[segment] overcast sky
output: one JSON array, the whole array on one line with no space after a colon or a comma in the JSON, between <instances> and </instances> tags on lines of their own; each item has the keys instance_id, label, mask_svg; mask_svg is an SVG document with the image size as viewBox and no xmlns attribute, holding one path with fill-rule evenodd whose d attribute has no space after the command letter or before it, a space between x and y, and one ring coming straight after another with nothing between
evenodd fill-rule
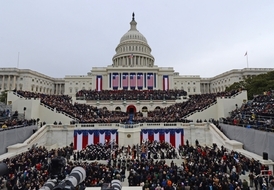
<instances>
[{"instance_id":1,"label":"overcast sky","mask_svg":"<svg viewBox=\"0 0 274 190\"><path fill-rule=\"evenodd\" d=\"M268 0L171 0L137 0L133 1L127 0L18 0L0 0L0 67L17 67L19 53L19 68L34 70L53 77L62 78L66 75L85 75L94 67L104 67L112 64L112 58L115 53L115 49L123 35L129 30L132 12L135 12L135 19L138 23L137 28L146 38L152 50L152 54L155 58L155 64L161 67L172 67L182 75L199 75L203 77L212 77L223 72L233 69L241 69L247 67L246 50L248 54L248 67L265 68L274 68L274 0Z\"/></svg>"}]
</instances>

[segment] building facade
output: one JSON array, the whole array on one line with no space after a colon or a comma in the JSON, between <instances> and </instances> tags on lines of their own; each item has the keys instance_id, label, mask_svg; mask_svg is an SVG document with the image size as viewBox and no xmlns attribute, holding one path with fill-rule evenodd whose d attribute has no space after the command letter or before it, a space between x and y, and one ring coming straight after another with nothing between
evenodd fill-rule
<instances>
[{"instance_id":1,"label":"building facade","mask_svg":"<svg viewBox=\"0 0 274 190\"><path fill-rule=\"evenodd\" d=\"M129 31L124 34L116 48L116 53L112 59L112 64L106 67L94 67L85 75L66 76L63 78L53 78L29 69L7 68L0 68L0 87L1 91L10 90L14 89L34 92L38 93L55 94L65 94L73 96L80 90L95 90L99 91L104 90L163 90L176 89L184 90L189 94L199 94L220 92L224 90L235 82L240 82L245 76L252 76L268 72L274 70L274 68L248 68L231 70L211 78L202 78L198 75L181 75L171 67L159 67L155 64L155 60L151 52L152 50L148 43L146 38L137 29L137 22L133 13Z\"/></svg>"}]
</instances>

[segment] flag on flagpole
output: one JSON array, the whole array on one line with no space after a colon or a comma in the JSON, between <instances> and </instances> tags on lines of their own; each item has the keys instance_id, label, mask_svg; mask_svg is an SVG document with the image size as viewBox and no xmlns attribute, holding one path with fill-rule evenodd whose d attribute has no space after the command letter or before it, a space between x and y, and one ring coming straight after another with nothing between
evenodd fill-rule
<instances>
[{"instance_id":1,"label":"flag on flagpole","mask_svg":"<svg viewBox=\"0 0 274 190\"><path fill-rule=\"evenodd\" d=\"M247 52L246 52L244 56L247 56Z\"/></svg>"},{"instance_id":2,"label":"flag on flagpole","mask_svg":"<svg viewBox=\"0 0 274 190\"><path fill-rule=\"evenodd\" d=\"M130 57L128 58L133 58L133 54L132 54L128 56Z\"/></svg>"}]
</instances>

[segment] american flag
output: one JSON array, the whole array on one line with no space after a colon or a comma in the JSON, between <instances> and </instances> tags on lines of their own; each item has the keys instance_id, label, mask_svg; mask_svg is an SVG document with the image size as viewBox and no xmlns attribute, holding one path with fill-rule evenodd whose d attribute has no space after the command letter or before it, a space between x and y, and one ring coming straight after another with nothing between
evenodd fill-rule
<instances>
[{"instance_id":1,"label":"american flag","mask_svg":"<svg viewBox=\"0 0 274 190\"><path fill-rule=\"evenodd\" d=\"M147 76L147 86L151 88L152 86L153 88L153 80L154 82L153 77L153 73L148 73Z\"/></svg>"},{"instance_id":2,"label":"american flag","mask_svg":"<svg viewBox=\"0 0 274 190\"><path fill-rule=\"evenodd\" d=\"M137 86L139 87L143 87L143 74L141 73L140 72L137 76Z\"/></svg>"},{"instance_id":3,"label":"american flag","mask_svg":"<svg viewBox=\"0 0 274 190\"><path fill-rule=\"evenodd\" d=\"M128 88L128 74L127 73L123 73L123 75L122 84L123 88Z\"/></svg>"},{"instance_id":4,"label":"american flag","mask_svg":"<svg viewBox=\"0 0 274 190\"><path fill-rule=\"evenodd\" d=\"M131 73L130 76L130 87L135 87L136 85L136 74L135 73Z\"/></svg>"},{"instance_id":5,"label":"american flag","mask_svg":"<svg viewBox=\"0 0 274 190\"><path fill-rule=\"evenodd\" d=\"M118 88L119 80L119 75L117 73L113 73L113 81L112 79L113 86L114 88Z\"/></svg>"},{"instance_id":6,"label":"american flag","mask_svg":"<svg viewBox=\"0 0 274 190\"><path fill-rule=\"evenodd\" d=\"M97 91L101 91L102 89L102 76L101 75L97 75L96 82L96 89Z\"/></svg>"},{"instance_id":7,"label":"american flag","mask_svg":"<svg viewBox=\"0 0 274 190\"><path fill-rule=\"evenodd\" d=\"M128 58L133 58L133 54L132 54L128 56L130 57Z\"/></svg>"},{"instance_id":8,"label":"american flag","mask_svg":"<svg viewBox=\"0 0 274 190\"><path fill-rule=\"evenodd\" d=\"M169 80L168 75L164 75L163 78L163 90L168 90L169 88Z\"/></svg>"}]
</instances>

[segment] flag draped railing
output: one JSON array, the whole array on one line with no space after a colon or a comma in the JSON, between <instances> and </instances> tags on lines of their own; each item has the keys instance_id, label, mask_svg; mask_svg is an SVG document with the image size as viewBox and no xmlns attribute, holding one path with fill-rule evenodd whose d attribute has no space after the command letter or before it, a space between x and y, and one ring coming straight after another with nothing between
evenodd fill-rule
<instances>
[{"instance_id":1,"label":"flag draped railing","mask_svg":"<svg viewBox=\"0 0 274 190\"><path fill-rule=\"evenodd\" d=\"M87 145L96 144L103 144L115 141L117 144L118 142L118 134L117 129L112 130L106 129L108 130L75 130L74 133L74 149L76 150L80 150L84 149Z\"/></svg>"},{"instance_id":2,"label":"flag draped railing","mask_svg":"<svg viewBox=\"0 0 274 190\"><path fill-rule=\"evenodd\" d=\"M140 142L148 141L152 142L154 141L161 142L165 142L169 143L173 146L177 148L179 148L179 146L184 145L184 129L142 129L141 132L140 139L141 137Z\"/></svg>"}]
</instances>

